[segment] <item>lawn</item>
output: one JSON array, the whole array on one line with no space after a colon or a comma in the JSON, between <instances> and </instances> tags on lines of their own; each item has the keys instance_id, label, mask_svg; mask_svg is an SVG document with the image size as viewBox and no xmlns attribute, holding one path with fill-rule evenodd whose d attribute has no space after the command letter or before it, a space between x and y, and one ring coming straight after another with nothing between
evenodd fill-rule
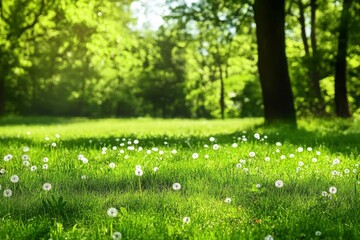
<instances>
[{"instance_id":1,"label":"lawn","mask_svg":"<svg viewBox=\"0 0 360 240\"><path fill-rule=\"evenodd\" d=\"M360 239L359 161L360 129L360 120L300 120L298 130L280 127L264 128L261 119L204 120L114 119L51 118L2 118L0 122L0 153L2 157L0 165L0 239L192 239Z\"/></svg>"}]
</instances>

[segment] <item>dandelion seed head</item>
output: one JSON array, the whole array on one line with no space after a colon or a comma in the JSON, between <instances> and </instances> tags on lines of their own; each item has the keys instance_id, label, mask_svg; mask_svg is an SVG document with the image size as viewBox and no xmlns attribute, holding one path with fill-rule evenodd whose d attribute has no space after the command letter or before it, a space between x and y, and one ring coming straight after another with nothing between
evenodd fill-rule
<instances>
[{"instance_id":1,"label":"dandelion seed head","mask_svg":"<svg viewBox=\"0 0 360 240\"><path fill-rule=\"evenodd\" d=\"M338 159L334 159L333 161L333 165L338 165L340 162L340 160Z\"/></svg>"},{"instance_id":2,"label":"dandelion seed head","mask_svg":"<svg viewBox=\"0 0 360 240\"><path fill-rule=\"evenodd\" d=\"M17 183L19 180L19 179L18 175L13 175L10 177L10 181L13 183Z\"/></svg>"},{"instance_id":3,"label":"dandelion seed head","mask_svg":"<svg viewBox=\"0 0 360 240\"><path fill-rule=\"evenodd\" d=\"M47 163L49 161L48 157L44 157L43 160L44 163Z\"/></svg>"},{"instance_id":4,"label":"dandelion seed head","mask_svg":"<svg viewBox=\"0 0 360 240\"><path fill-rule=\"evenodd\" d=\"M276 146L280 147L281 146L282 146L281 142L276 142Z\"/></svg>"},{"instance_id":5,"label":"dandelion seed head","mask_svg":"<svg viewBox=\"0 0 360 240\"><path fill-rule=\"evenodd\" d=\"M333 186L329 188L329 193L332 194L336 194L337 190L337 188Z\"/></svg>"},{"instance_id":6,"label":"dandelion seed head","mask_svg":"<svg viewBox=\"0 0 360 240\"><path fill-rule=\"evenodd\" d=\"M231 203L231 198L227 197L228 198L225 198L224 202L227 203Z\"/></svg>"},{"instance_id":7,"label":"dandelion seed head","mask_svg":"<svg viewBox=\"0 0 360 240\"><path fill-rule=\"evenodd\" d=\"M113 162L112 161L109 165L110 168L113 169L115 168L116 164Z\"/></svg>"},{"instance_id":8,"label":"dandelion seed head","mask_svg":"<svg viewBox=\"0 0 360 240\"><path fill-rule=\"evenodd\" d=\"M160 169L158 167L154 167L153 171L156 172Z\"/></svg>"},{"instance_id":9,"label":"dandelion seed head","mask_svg":"<svg viewBox=\"0 0 360 240\"><path fill-rule=\"evenodd\" d=\"M297 152L303 152L304 149L301 147L300 146L297 150Z\"/></svg>"},{"instance_id":10,"label":"dandelion seed head","mask_svg":"<svg viewBox=\"0 0 360 240\"><path fill-rule=\"evenodd\" d=\"M31 149L27 146L24 146L23 148L23 152L27 152Z\"/></svg>"},{"instance_id":11,"label":"dandelion seed head","mask_svg":"<svg viewBox=\"0 0 360 240\"><path fill-rule=\"evenodd\" d=\"M210 142L214 142L215 140L215 138L213 137L211 137L209 138Z\"/></svg>"},{"instance_id":12,"label":"dandelion seed head","mask_svg":"<svg viewBox=\"0 0 360 240\"><path fill-rule=\"evenodd\" d=\"M54 141L51 145L54 149L57 145Z\"/></svg>"},{"instance_id":13,"label":"dandelion seed head","mask_svg":"<svg viewBox=\"0 0 360 240\"><path fill-rule=\"evenodd\" d=\"M118 240L122 238L122 234L119 232L114 232L112 236L112 237L114 240Z\"/></svg>"},{"instance_id":14,"label":"dandelion seed head","mask_svg":"<svg viewBox=\"0 0 360 240\"><path fill-rule=\"evenodd\" d=\"M237 148L238 146L238 144L237 143L233 143L232 146L233 148Z\"/></svg>"},{"instance_id":15,"label":"dandelion seed head","mask_svg":"<svg viewBox=\"0 0 360 240\"><path fill-rule=\"evenodd\" d=\"M135 145L139 144L139 140L135 139L134 142Z\"/></svg>"},{"instance_id":16,"label":"dandelion seed head","mask_svg":"<svg viewBox=\"0 0 360 240\"><path fill-rule=\"evenodd\" d=\"M171 152L172 154L176 154L177 152L176 148L175 150L174 148Z\"/></svg>"},{"instance_id":17,"label":"dandelion seed head","mask_svg":"<svg viewBox=\"0 0 360 240\"><path fill-rule=\"evenodd\" d=\"M313 163L317 162L317 158L312 158L312 162L315 162Z\"/></svg>"},{"instance_id":18,"label":"dandelion seed head","mask_svg":"<svg viewBox=\"0 0 360 240\"><path fill-rule=\"evenodd\" d=\"M320 231L316 231L315 234L317 236L321 236L322 233Z\"/></svg>"},{"instance_id":19,"label":"dandelion seed head","mask_svg":"<svg viewBox=\"0 0 360 240\"><path fill-rule=\"evenodd\" d=\"M272 235L268 235L263 239L266 240L274 240L273 236Z\"/></svg>"},{"instance_id":20,"label":"dandelion seed head","mask_svg":"<svg viewBox=\"0 0 360 240\"><path fill-rule=\"evenodd\" d=\"M190 222L190 217L184 217L183 220L184 225L185 224L189 224Z\"/></svg>"},{"instance_id":21,"label":"dandelion seed head","mask_svg":"<svg viewBox=\"0 0 360 240\"><path fill-rule=\"evenodd\" d=\"M214 144L213 147L214 150L218 150L219 149L219 145L218 144Z\"/></svg>"},{"instance_id":22,"label":"dandelion seed head","mask_svg":"<svg viewBox=\"0 0 360 240\"><path fill-rule=\"evenodd\" d=\"M53 186L49 183L44 183L43 186L43 190L48 191L50 191L52 187Z\"/></svg>"},{"instance_id":23,"label":"dandelion seed head","mask_svg":"<svg viewBox=\"0 0 360 240\"><path fill-rule=\"evenodd\" d=\"M249 151L249 156L251 157L255 157L256 153L255 155L255 152L251 151L250 153Z\"/></svg>"},{"instance_id":24,"label":"dandelion seed head","mask_svg":"<svg viewBox=\"0 0 360 240\"><path fill-rule=\"evenodd\" d=\"M323 197L327 197L328 195L329 194L325 191L322 191L322 195Z\"/></svg>"},{"instance_id":25,"label":"dandelion seed head","mask_svg":"<svg viewBox=\"0 0 360 240\"><path fill-rule=\"evenodd\" d=\"M199 157L198 153L193 153L192 156L193 159L197 159Z\"/></svg>"},{"instance_id":26,"label":"dandelion seed head","mask_svg":"<svg viewBox=\"0 0 360 240\"><path fill-rule=\"evenodd\" d=\"M38 168L34 165L30 167L31 172L32 171L36 171L37 169Z\"/></svg>"},{"instance_id":27,"label":"dandelion seed head","mask_svg":"<svg viewBox=\"0 0 360 240\"><path fill-rule=\"evenodd\" d=\"M108 216L111 217L116 217L118 213L117 209L112 207L108 209L107 212Z\"/></svg>"},{"instance_id":28,"label":"dandelion seed head","mask_svg":"<svg viewBox=\"0 0 360 240\"><path fill-rule=\"evenodd\" d=\"M289 158L294 158L296 156L293 154L289 154Z\"/></svg>"},{"instance_id":29,"label":"dandelion seed head","mask_svg":"<svg viewBox=\"0 0 360 240\"><path fill-rule=\"evenodd\" d=\"M4 197L11 197L12 195L12 190L10 189L5 189L3 192Z\"/></svg>"},{"instance_id":30,"label":"dandelion seed head","mask_svg":"<svg viewBox=\"0 0 360 240\"><path fill-rule=\"evenodd\" d=\"M270 157L265 157L265 159L263 159L267 162L268 162L270 161Z\"/></svg>"},{"instance_id":31,"label":"dandelion seed head","mask_svg":"<svg viewBox=\"0 0 360 240\"><path fill-rule=\"evenodd\" d=\"M177 191L181 189L181 187L180 183L174 183L172 186L175 191Z\"/></svg>"},{"instance_id":32,"label":"dandelion seed head","mask_svg":"<svg viewBox=\"0 0 360 240\"><path fill-rule=\"evenodd\" d=\"M284 184L282 180L278 180L275 182L275 186L278 188L282 188Z\"/></svg>"},{"instance_id":33,"label":"dandelion seed head","mask_svg":"<svg viewBox=\"0 0 360 240\"><path fill-rule=\"evenodd\" d=\"M30 166L30 162L28 161L23 161L23 165L27 167Z\"/></svg>"},{"instance_id":34,"label":"dandelion seed head","mask_svg":"<svg viewBox=\"0 0 360 240\"><path fill-rule=\"evenodd\" d=\"M143 171L140 167L140 169L136 169L135 172L136 175L138 176L142 176L143 175Z\"/></svg>"}]
</instances>

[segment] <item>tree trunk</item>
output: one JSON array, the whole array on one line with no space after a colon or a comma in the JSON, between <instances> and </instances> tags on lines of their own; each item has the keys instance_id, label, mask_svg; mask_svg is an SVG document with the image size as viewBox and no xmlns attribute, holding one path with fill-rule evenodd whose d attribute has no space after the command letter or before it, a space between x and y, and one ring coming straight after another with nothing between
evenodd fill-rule
<instances>
[{"instance_id":1,"label":"tree trunk","mask_svg":"<svg viewBox=\"0 0 360 240\"><path fill-rule=\"evenodd\" d=\"M321 92L320 83L319 61L318 53L317 49L316 28L316 11L317 5L316 0L311 0L310 4L311 10L311 36L310 34L311 42L312 54L310 68L309 73L310 77L313 87L313 91L315 95L315 99L317 100L314 105L315 109L315 113L319 115L323 115L325 112L325 105L323 97Z\"/></svg>"},{"instance_id":2,"label":"tree trunk","mask_svg":"<svg viewBox=\"0 0 360 240\"><path fill-rule=\"evenodd\" d=\"M256 0L254 6L258 52L258 66L263 98L265 123L269 124L277 122L285 122L296 127L296 117L289 75L285 50L285 32L284 27L285 19L284 0Z\"/></svg>"},{"instance_id":3,"label":"tree trunk","mask_svg":"<svg viewBox=\"0 0 360 240\"><path fill-rule=\"evenodd\" d=\"M2 71L0 74L0 116L5 114L5 76L6 76L4 72Z\"/></svg>"},{"instance_id":4,"label":"tree trunk","mask_svg":"<svg viewBox=\"0 0 360 240\"><path fill-rule=\"evenodd\" d=\"M304 4L303 6L302 0L299 0L298 3L299 11L299 15L300 13L299 20L298 18L301 28L301 35L303 43L306 56L308 57L310 54L309 48L308 39L306 35L305 15L304 10Z\"/></svg>"},{"instance_id":5,"label":"tree trunk","mask_svg":"<svg viewBox=\"0 0 360 240\"><path fill-rule=\"evenodd\" d=\"M219 68L220 82L220 99L219 99L221 114L221 118L224 119L225 117L225 89L224 85L223 72L221 64L219 64Z\"/></svg>"},{"instance_id":6,"label":"tree trunk","mask_svg":"<svg viewBox=\"0 0 360 240\"><path fill-rule=\"evenodd\" d=\"M348 35L349 8L351 4L351 0L344 0L343 9L341 15L339 30L338 43L338 51L336 59L335 80L335 100L336 114L338 117L347 118L351 116L349 109L349 106L347 97L346 78L346 58Z\"/></svg>"}]
</instances>

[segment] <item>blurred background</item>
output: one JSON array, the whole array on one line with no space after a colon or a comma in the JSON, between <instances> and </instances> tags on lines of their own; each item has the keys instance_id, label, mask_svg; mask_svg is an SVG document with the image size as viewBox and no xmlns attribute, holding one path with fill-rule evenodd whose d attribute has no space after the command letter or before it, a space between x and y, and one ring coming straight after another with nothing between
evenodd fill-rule
<instances>
[{"instance_id":1,"label":"blurred background","mask_svg":"<svg viewBox=\"0 0 360 240\"><path fill-rule=\"evenodd\" d=\"M219 118L254 117L263 116L263 104L257 64L256 28L252 1L244 0L121 0L115 1L107 0L2 0L0 6L0 115L24 115L107 117ZM338 50L338 35L341 28L339 24L343 8L343 1L331 0L290 0L285 3L286 23L286 51L297 116L334 116L334 91L335 63ZM360 115L360 2L353 1L349 13L347 49L346 53L347 65L346 69L348 98L351 112L355 115Z\"/></svg>"}]
</instances>

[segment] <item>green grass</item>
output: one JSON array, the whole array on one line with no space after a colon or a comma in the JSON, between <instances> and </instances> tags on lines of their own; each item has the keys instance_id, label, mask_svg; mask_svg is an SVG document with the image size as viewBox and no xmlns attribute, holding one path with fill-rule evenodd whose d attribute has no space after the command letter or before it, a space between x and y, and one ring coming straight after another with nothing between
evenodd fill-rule
<instances>
[{"instance_id":1,"label":"green grass","mask_svg":"<svg viewBox=\"0 0 360 240\"><path fill-rule=\"evenodd\" d=\"M270 234L275 239L360 239L360 202L358 173L360 137L360 123L356 120L300 120L298 130L283 128L263 128L261 119L221 120L100 119L32 118L2 118L0 122L0 169L6 170L0 177L1 192L0 201L0 239L112 239L113 232L121 232L123 239L263 239ZM112 207L119 211L116 217L107 216L107 210ZM336 186L337 192L324 197L322 192ZM29 156L30 167L23 165L23 153ZM143 171L142 177L136 176L135 171L138 164ZM12 175L18 175L20 181L14 184L9 180ZM12 197L6 197L2 194L5 189L12 189ZM43 190L43 183L50 183L52 187L50 191ZM275 187L276 180L282 180L285 185L281 188ZM45 157L49 158L48 169L42 169ZM176 191L171 187L176 182L181 184L181 189ZM77 158L82 153L89 163L84 163ZM11 153L14 157L8 162L2 158ZM183 217L190 217L190 224L183 223ZM340 159L340 164L333 165L334 159ZM213 150L213 144L219 144L219 149ZM254 137L255 132L260 134L260 140ZM198 153L198 159L193 159L193 153ZM37 166L36 171L31 171L30 166ZM256 157L249 157L250 152L254 152ZM115 168L110 168L109 163L115 163ZM25 146L30 147L28 152L23 151ZM302 152L297 151L299 147L304 148ZM215 141L211 142L209 137L214 137ZM224 201L230 197L230 204ZM154 167L159 167L158 171L154 172ZM321 232L320 236L315 235L317 231ZM127 149L133 145L135 150ZM135 138L140 143L134 144ZM237 166L241 159L241 166Z\"/></svg>"}]
</instances>

